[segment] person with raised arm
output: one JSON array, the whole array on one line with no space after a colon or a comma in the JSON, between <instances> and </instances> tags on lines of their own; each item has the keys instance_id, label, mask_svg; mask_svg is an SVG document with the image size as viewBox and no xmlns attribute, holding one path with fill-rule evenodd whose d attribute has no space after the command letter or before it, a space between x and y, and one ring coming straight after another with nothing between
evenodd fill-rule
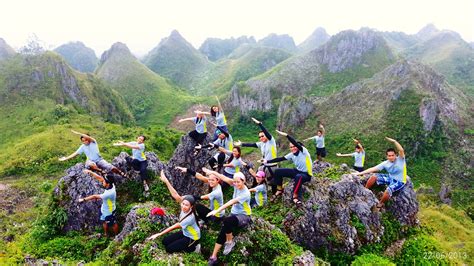
<instances>
[{"instance_id":1,"label":"person with raised arm","mask_svg":"<svg viewBox=\"0 0 474 266\"><path fill-rule=\"evenodd\" d=\"M83 153L85 154L87 159L85 164L86 168L96 171L104 175L109 172L115 173L125 177L125 175L122 171L105 160L101 157L96 139L93 138L87 134L82 133L72 130L71 131L72 133L80 136L80 141L81 139L82 144L75 152L70 155L66 157L60 157L58 161L65 161L77 156Z\"/></svg>"},{"instance_id":2,"label":"person with raised arm","mask_svg":"<svg viewBox=\"0 0 474 266\"><path fill-rule=\"evenodd\" d=\"M174 189L162 170L160 174L160 180L164 182L170 192L172 197L179 203L180 203L181 209L178 222L162 231L147 238L147 240L153 240L170 232L177 229L181 229L181 230L165 237L162 242L165 247L166 252L170 253L179 252L193 252L200 249L199 241L201 236L201 234L197 219L197 215L195 211L195 198L191 195L180 196L175 189Z\"/></svg>"},{"instance_id":3,"label":"person with raised arm","mask_svg":"<svg viewBox=\"0 0 474 266\"><path fill-rule=\"evenodd\" d=\"M316 151L317 161L322 161L324 157L326 157L327 154L325 146L325 134L326 132L324 127L321 123L320 125L316 135L312 137L305 139L302 141L314 140L315 145L316 147Z\"/></svg>"},{"instance_id":4,"label":"person with raised arm","mask_svg":"<svg viewBox=\"0 0 474 266\"><path fill-rule=\"evenodd\" d=\"M279 197L283 194L283 177L288 177L294 179L293 196L293 203L298 205L302 203L301 201L302 197L302 192L301 187L303 183L310 181L313 175L312 170L312 160L309 151L303 145L301 142L297 142L294 138L287 134L287 133L276 130L277 133L283 136L287 137L290 143L289 147L291 152L283 157L276 158L272 160L266 161L264 163L272 163L290 160L294 163L295 167L291 169L287 168L279 168L275 170L275 176L274 176L277 186L277 193L274 194L273 200Z\"/></svg>"},{"instance_id":5,"label":"person with raised arm","mask_svg":"<svg viewBox=\"0 0 474 266\"><path fill-rule=\"evenodd\" d=\"M192 131L187 134L196 142L196 145L195 150L193 155L197 155L200 150L202 146L201 145L202 143L205 139L207 135L207 123L206 125L207 120L206 115L205 117L206 112L196 111L194 112L198 115L196 117L186 118L178 120L179 123L186 121L193 121L195 124L195 130Z\"/></svg>"},{"instance_id":6,"label":"person with raised arm","mask_svg":"<svg viewBox=\"0 0 474 266\"><path fill-rule=\"evenodd\" d=\"M218 135L218 137L215 141L204 146L201 148L206 148L211 149L218 148L216 149L222 148L226 150L232 151L233 149L233 140L231 135L222 128L218 127L216 131ZM223 151L219 151L209 160L209 164L211 168L215 170L216 169L223 167L224 161L230 157Z\"/></svg>"},{"instance_id":7,"label":"person with raised arm","mask_svg":"<svg viewBox=\"0 0 474 266\"><path fill-rule=\"evenodd\" d=\"M207 216L213 216L231 206L231 215L223 219L223 225L217 239L212 253L208 261L208 265L216 265L218 261L217 255L223 245L224 245L224 249L223 254L226 255L230 253L235 245L233 231L237 228L242 228L249 224L251 220L251 213L252 213L250 204L251 196L250 192L245 183L246 179L242 172L238 172L233 175L233 178L230 178L217 172L204 168L203 171L207 174L213 174L219 177L224 182L234 187L233 198L218 209L209 212Z\"/></svg>"},{"instance_id":8,"label":"person with raised arm","mask_svg":"<svg viewBox=\"0 0 474 266\"><path fill-rule=\"evenodd\" d=\"M148 193L149 189L147 182L148 179L147 170L148 163L144 152L145 150L145 146L144 141L146 140L146 136L141 135L137 137L136 142L126 142L120 141L112 145L117 146L124 146L132 149L132 158L127 157L127 163L131 164L133 169L140 172L140 177L144 187L144 191Z\"/></svg>"},{"instance_id":9,"label":"person with raised arm","mask_svg":"<svg viewBox=\"0 0 474 266\"><path fill-rule=\"evenodd\" d=\"M209 208L201 204L197 203L195 207L198 217L205 222L212 221L216 222L220 222L225 215L225 211L218 213L214 216L210 217L207 217L207 214L213 210L217 209L223 205L223 195L221 186L219 183L220 179L212 173L207 176L205 176L191 169L182 167L175 167L180 171L205 183L208 183L211 191L207 194L202 196L198 195L193 197L197 200L209 200Z\"/></svg>"},{"instance_id":10,"label":"person with raised arm","mask_svg":"<svg viewBox=\"0 0 474 266\"><path fill-rule=\"evenodd\" d=\"M264 171L267 179L272 187L272 192L275 194L277 191L277 186L273 180L274 172L277 168L277 163L270 164L263 164L263 160L269 161L277 157L277 147L275 138L271 135L269 131L263 126L262 122L252 117L253 122L259 126L260 130L258 134L259 141L254 143L243 143L240 141L234 142L234 146L251 147L260 149L262 157L260 161L262 163L258 170Z\"/></svg>"},{"instance_id":11,"label":"person with raised arm","mask_svg":"<svg viewBox=\"0 0 474 266\"><path fill-rule=\"evenodd\" d=\"M359 172L360 172L364 171L365 155L365 150L359 140L355 139L353 139L356 144L355 147L355 152L346 154L337 153L336 156L341 157L354 157L355 162L354 163L353 169Z\"/></svg>"},{"instance_id":12,"label":"person with raised arm","mask_svg":"<svg viewBox=\"0 0 474 266\"><path fill-rule=\"evenodd\" d=\"M215 96L215 97L217 101L218 105L214 105L212 106L210 111L210 115L216 119L216 130L213 137L213 140L216 140L218 137L217 127L221 131L229 132L228 128L227 127L227 122L223 109L219 100L217 96Z\"/></svg>"},{"instance_id":13,"label":"person with raised arm","mask_svg":"<svg viewBox=\"0 0 474 266\"><path fill-rule=\"evenodd\" d=\"M386 140L394 144L397 149L389 148L386 151L386 158L387 160L375 166L355 174L358 175L363 175L371 173L376 173L368 179L365 187L369 189L375 184L380 185L386 185L387 187L382 197L379 202L375 207L379 209L383 207L384 203L390 199L394 193L403 189L407 181L407 172L405 152L402 146L394 139L386 137ZM386 170L388 174L378 173L377 172ZM396 150L398 151L398 156L396 151Z\"/></svg>"},{"instance_id":14,"label":"person with raised arm","mask_svg":"<svg viewBox=\"0 0 474 266\"><path fill-rule=\"evenodd\" d=\"M78 199L78 202L81 203L92 200L102 200L100 215L100 219L102 223L104 231L106 237L108 237L109 226L110 228L111 226L115 236L118 234L119 227L115 217L116 205L116 191L114 183L114 180L112 176L102 176L85 168L84 173L85 173L93 177L99 181L106 190L101 194L97 194Z\"/></svg>"}]
</instances>

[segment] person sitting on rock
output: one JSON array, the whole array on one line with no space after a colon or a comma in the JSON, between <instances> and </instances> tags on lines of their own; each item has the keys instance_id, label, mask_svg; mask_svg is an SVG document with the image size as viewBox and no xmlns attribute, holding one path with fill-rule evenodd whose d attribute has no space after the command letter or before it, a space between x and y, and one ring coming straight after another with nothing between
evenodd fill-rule
<instances>
[{"instance_id":1,"label":"person sitting on rock","mask_svg":"<svg viewBox=\"0 0 474 266\"><path fill-rule=\"evenodd\" d=\"M196 145L194 155L197 155L201 147L202 142L204 141L207 135L207 119L204 112L198 111L194 111L197 115L196 117L180 119L178 122L180 123L186 121L193 121L195 124L195 130L192 131L187 134L196 142Z\"/></svg>"},{"instance_id":2,"label":"person sitting on rock","mask_svg":"<svg viewBox=\"0 0 474 266\"><path fill-rule=\"evenodd\" d=\"M113 146L124 146L132 149L132 157L127 157L127 163L131 165L133 169L140 172L140 178L143 183L145 193L149 191L149 188L147 182L148 179L147 170L148 163L145 154L145 146L144 141L146 140L146 136L141 135L137 137L136 142L131 142L125 143L127 142L120 141Z\"/></svg>"},{"instance_id":3,"label":"person sitting on rock","mask_svg":"<svg viewBox=\"0 0 474 266\"><path fill-rule=\"evenodd\" d=\"M255 173L255 171L251 168L248 169L251 175L255 178L257 185L249 190L251 192L255 193L255 194L254 198L252 198L250 203L252 208L259 206L260 207L266 204L267 202L267 183L265 177L265 172L260 170Z\"/></svg>"},{"instance_id":4,"label":"person sitting on rock","mask_svg":"<svg viewBox=\"0 0 474 266\"><path fill-rule=\"evenodd\" d=\"M354 157L355 161L354 164L353 169L359 172L360 172L364 171L365 153L365 151L362 145L359 140L355 139L354 140L354 141L356 144L354 153L345 154L337 153L336 155L339 157Z\"/></svg>"},{"instance_id":5,"label":"person sitting on rock","mask_svg":"<svg viewBox=\"0 0 474 266\"><path fill-rule=\"evenodd\" d=\"M212 221L219 222L225 214L225 211L218 213L214 216L208 218L207 215L210 211L215 210L222 206L224 201L223 196L221 185L219 183L220 179L215 175L211 174L207 177L188 168L180 167L175 167L180 171L198 179L204 183L208 183L211 190L208 194L200 196L193 196L197 200L209 200L210 205L209 208L201 204L197 203L195 206L196 211L199 218L200 219L206 222Z\"/></svg>"},{"instance_id":6,"label":"person sitting on rock","mask_svg":"<svg viewBox=\"0 0 474 266\"><path fill-rule=\"evenodd\" d=\"M231 135L222 128L218 127L219 128L215 131L218 135L218 138L212 143L207 144L209 145L203 146L203 148L219 148L221 147L226 150L233 150L233 140ZM215 169L220 168L222 167L226 159L230 158L229 157L225 152L221 151L220 151L214 155L209 161L209 164L211 168L215 170Z\"/></svg>"},{"instance_id":7,"label":"person sitting on rock","mask_svg":"<svg viewBox=\"0 0 474 266\"><path fill-rule=\"evenodd\" d=\"M241 167L245 164L242 160L241 157L241 151L240 147L233 147L232 151L224 149L223 147L219 147L219 151L226 153L229 157L229 158L225 164L223 165L224 169L223 174L227 177L232 179L235 173L239 172ZM225 181L222 185L224 190L228 187L229 187Z\"/></svg>"},{"instance_id":8,"label":"person sitting on rock","mask_svg":"<svg viewBox=\"0 0 474 266\"><path fill-rule=\"evenodd\" d=\"M152 240L176 229L182 229L178 232L176 232L166 237L162 241L165 247L166 252L170 253L179 252L192 252L200 250L199 242L201 235L200 229L198 225L197 216L195 208L195 198L191 195L180 196L172 186L162 170L160 174L160 178L166 185L172 196L181 206L181 211L179 217L179 222L167 228L161 232L148 237L147 240Z\"/></svg>"},{"instance_id":9,"label":"person sitting on rock","mask_svg":"<svg viewBox=\"0 0 474 266\"><path fill-rule=\"evenodd\" d=\"M85 134L72 130L70 131L75 134L80 135L80 139L83 144L73 153L67 157L63 157L59 158L59 161L65 161L83 153L85 153L87 159L85 164L86 168L100 173L103 175L107 173L112 172L120 175L124 177L126 176L122 171L105 160L101 157L98 146L97 141L93 138L87 134Z\"/></svg>"},{"instance_id":10,"label":"person sitting on rock","mask_svg":"<svg viewBox=\"0 0 474 266\"><path fill-rule=\"evenodd\" d=\"M78 199L79 204L80 203L91 200L102 200L100 220L103 222L103 227L106 238L108 236L109 227L112 227L115 236L118 234L118 224L116 220L115 214L116 208L116 191L113 177L109 175L102 176L87 169L83 171L90 175L99 181L103 186L106 190L101 194L97 194Z\"/></svg>"},{"instance_id":11,"label":"person sitting on rock","mask_svg":"<svg viewBox=\"0 0 474 266\"><path fill-rule=\"evenodd\" d=\"M251 119L259 126L261 130L258 134L259 142L253 143L242 143L240 140L234 143L235 146L259 148L261 152L262 158L260 161L262 164L258 170L261 170L265 172L265 175L272 187L272 192L275 193L277 192L277 188L276 184L274 184L273 180L274 172L277 168L277 163L263 165L263 160L269 161L277 157L277 147L275 139L270 133L263 125L260 121L252 117Z\"/></svg>"},{"instance_id":12,"label":"person sitting on rock","mask_svg":"<svg viewBox=\"0 0 474 266\"><path fill-rule=\"evenodd\" d=\"M403 148L396 140L386 137L386 140L393 143L398 151L398 157L394 148L390 148L386 150L386 156L387 160L381 163L362 172L356 173L356 175L363 175L378 172L384 170L388 172L388 174L376 173L378 174L373 175L368 179L366 184L366 188L370 189L375 183L378 185L386 185L388 186L379 202L376 206L377 210L383 207L384 203L388 201L392 197L393 193L399 191L403 189L407 181L407 170L406 166L405 153Z\"/></svg>"},{"instance_id":13,"label":"person sitting on rock","mask_svg":"<svg viewBox=\"0 0 474 266\"><path fill-rule=\"evenodd\" d=\"M321 124L320 123L319 128L317 131L317 135L303 140L304 141L310 140L313 139L316 147L316 151L317 161L322 161L325 156L326 158L326 151L324 139L325 139L325 129L323 125Z\"/></svg>"},{"instance_id":14,"label":"person sitting on rock","mask_svg":"<svg viewBox=\"0 0 474 266\"><path fill-rule=\"evenodd\" d=\"M312 169L312 162L310 154L308 150L303 145L301 142L297 142L294 138L287 134L287 133L276 130L280 135L287 137L290 142L290 153L289 153L283 157L276 158L272 160L266 161L264 163L273 163L282 161L287 160L292 160L296 168L290 169L286 168L282 168L276 169L274 175L275 181L277 185L277 193L274 194L273 200L279 197L283 194L283 177L289 177L294 179L293 198L293 203L297 204L297 205L301 204L302 195L302 191L301 189L302 183L309 182L313 176Z\"/></svg>"},{"instance_id":15,"label":"person sitting on rock","mask_svg":"<svg viewBox=\"0 0 474 266\"><path fill-rule=\"evenodd\" d=\"M222 181L234 187L233 199L229 201L219 208L208 213L209 217L217 214L229 207L232 206L231 215L223 219L223 225L218 236L212 253L208 261L208 265L213 265L217 264L217 255L223 244L224 248L223 254L226 255L230 253L235 245L233 231L238 228L242 228L248 225L251 221L251 213L252 213L250 204L251 196L250 192L245 183L246 179L242 172L238 172L233 175L233 178L230 178L217 172L204 168L203 171L210 176L212 174L219 177Z\"/></svg>"}]
</instances>

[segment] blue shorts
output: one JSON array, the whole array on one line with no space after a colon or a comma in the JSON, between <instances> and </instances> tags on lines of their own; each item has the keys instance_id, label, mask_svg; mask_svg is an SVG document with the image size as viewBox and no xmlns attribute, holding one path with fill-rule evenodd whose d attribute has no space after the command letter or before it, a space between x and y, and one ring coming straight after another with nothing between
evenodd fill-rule
<instances>
[{"instance_id":1,"label":"blue shorts","mask_svg":"<svg viewBox=\"0 0 474 266\"><path fill-rule=\"evenodd\" d=\"M394 179L387 174L383 174L377 173L376 175L377 179L376 181L377 185L388 185L387 190L389 193L390 197L391 197L393 193L400 190L404 188L405 184L405 183L402 182Z\"/></svg>"},{"instance_id":2,"label":"blue shorts","mask_svg":"<svg viewBox=\"0 0 474 266\"><path fill-rule=\"evenodd\" d=\"M115 215L116 211L114 210L111 214L107 216L105 215L101 212L100 221L107 223L107 225L111 225L116 224L116 219Z\"/></svg>"}]
</instances>

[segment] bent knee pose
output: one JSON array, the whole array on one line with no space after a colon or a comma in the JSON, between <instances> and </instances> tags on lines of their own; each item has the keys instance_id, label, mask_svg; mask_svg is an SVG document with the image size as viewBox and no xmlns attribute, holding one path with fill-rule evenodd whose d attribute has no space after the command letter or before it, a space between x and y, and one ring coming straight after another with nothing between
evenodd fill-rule
<instances>
[{"instance_id":1,"label":"bent knee pose","mask_svg":"<svg viewBox=\"0 0 474 266\"><path fill-rule=\"evenodd\" d=\"M147 240L152 240L176 229L182 229L166 237L162 241L165 247L166 252L170 253L179 252L194 252L199 243L199 240L201 236L200 229L197 222L197 216L195 213L195 201L194 197L190 195L180 196L172 186L162 170L159 178L165 183L171 193L172 197L181 205L181 211L179 217L179 222L167 228L161 232L148 237Z\"/></svg>"},{"instance_id":2,"label":"bent knee pose","mask_svg":"<svg viewBox=\"0 0 474 266\"><path fill-rule=\"evenodd\" d=\"M109 226L111 227L115 235L119 234L118 233L118 225L115 217L116 203L116 191L114 183L114 180L112 176L102 176L87 169L83 171L90 175L99 181L103 186L106 190L101 194L91 195L84 198L79 198L78 201L80 203L91 200L102 200L100 220L102 221L103 225L104 232L106 237L108 237Z\"/></svg>"},{"instance_id":3,"label":"bent knee pose","mask_svg":"<svg viewBox=\"0 0 474 266\"><path fill-rule=\"evenodd\" d=\"M213 210L217 209L223 205L223 195L221 186L219 183L220 179L213 174L209 174L207 177L190 169L182 167L175 167L180 171L198 179L204 183L208 183L211 190L208 194L200 196L194 196L195 199L199 200L209 200L209 208L201 204L197 203L195 206L198 217L202 220L206 222L211 221L219 222L225 214L224 210L211 217L207 217L207 214Z\"/></svg>"},{"instance_id":4,"label":"bent knee pose","mask_svg":"<svg viewBox=\"0 0 474 266\"><path fill-rule=\"evenodd\" d=\"M223 256L230 253L235 245L233 233L235 229L244 227L251 222L251 212L250 201L251 197L250 192L245 183L246 179L243 173L239 172L234 174L233 178L229 178L226 176L216 172L203 168L203 171L208 174L213 174L219 177L223 181L234 187L233 199L229 201L219 208L208 213L208 216L212 216L231 206L232 206L231 215L223 219L223 225L216 241L213 252L209 259L208 264L213 265L217 263L217 255L223 244L224 246Z\"/></svg>"},{"instance_id":5,"label":"bent knee pose","mask_svg":"<svg viewBox=\"0 0 474 266\"><path fill-rule=\"evenodd\" d=\"M314 136L303 140L303 141L312 140L310 139L314 140L314 141L316 148L317 161L322 161L324 157L326 157L327 154L325 146L325 141L324 143L325 137L325 129L323 125L321 124L320 123L319 128L317 131L317 135Z\"/></svg>"},{"instance_id":6,"label":"bent knee pose","mask_svg":"<svg viewBox=\"0 0 474 266\"><path fill-rule=\"evenodd\" d=\"M403 148L396 140L386 137L386 140L393 143L398 151L398 157L394 148L390 148L386 150L386 156L387 160L381 163L374 167L368 169L364 171L357 173L357 175L361 175L378 172L384 170L388 171L388 174L382 174L378 173L371 176L368 180L366 184L366 188L371 188L375 183L378 185L387 185L387 188L384 193L382 197L376 207L381 208L385 202L387 202L393 194L395 192L403 189L407 181L407 171L406 166L405 153Z\"/></svg>"},{"instance_id":7,"label":"bent knee pose","mask_svg":"<svg viewBox=\"0 0 474 266\"><path fill-rule=\"evenodd\" d=\"M243 143L239 141L233 143L237 146L258 148L261 152L262 158L260 161L262 164L258 169L265 172L266 178L270 183L272 187L272 192L276 193L277 186L273 181L274 172L277 168L277 163L263 165L263 160L269 161L277 157L277 150L276 141L274 137L270 133L263 125L260 121L252 117L251 119L260 127L260 132L258 133L259 141L255 143Z\"/></svg>"},{"instance_id":8,"label":"bent knee pose","mask_svg":"<svg viewBox=\"0 0 474 266\"><path fill-rule=\"evenodd\" d=\"M218 138L212 143L207 144L209 145L203 146L203 148L207 148L206 147L210 149L215 148L219 149L220 148L231 151L233 150L233 140L231 135L222 128L218 127L216 131L217 135L218 133ZM224 161L230 157L223 151L219 151L209 160L209 164L212 169L215 169L223 167Z\"/></svg>"},{"instance_id":9,"label":"bent knee pose","mask_svg":"<svg viewBox=\"0 0 474 266\"><path fill-rule=\"evenodd\" d=\"M278 133L283 136L286 136L290 142L290 153L289 153L283 157L281 157L265 162L268 163L272 163L287 160L293 161L295 168L291 169L285 168L280 168L275 170L275 179L277 186L278 192L274 195L277 197L283 195L283 189L282 185L283 181L283 177L288 177L293 178L294 182L293 193L293 202L296 204L301 204L302 194L301 188L302 184L311 180L312 175L312 162L311 157L309 151L305 148L301 142L297 142L296 140L286 133L277 130Z\"/></svg>"},{"instance_id":10,"label":"bent knee pose","mask_svg":"<svg viewBox=\"0 0 474 266\"><path fill-rule=\"evenodd\" d=\"M353 169L359 172L360 172L364 171L365 155L365 150L359 140L355 139L353 140L356 144L354 153L345 154L337 153L336 156L341 157L354 157L355 162L354 163Z\"/></svg>"},{"instance_id":11,"label":"bent knee pose","mask_svg":"<svg viewBox=\"0 0 474 266\"><path fill-rule=\"evenodd\" d=\"M93 138L87 134L85 134L72 130L70 131L75 134L80 135L80 139L82 144L75 152L68 156L59 158L59 161L65 161L83 153L85 154L87 158L85 166L89 169L105 174L111 171L112 172L124 176L126 175L122 171L105 160L101 157L98 146L97 141Z\"/></svg>"},{"instance_id":12,"label":"bent knee pose","mask_svg":"<svg viewBox=\"0 0 474 266\"><path fill-rule=\"evenodd\" d=\"M145 146L144 141L146 140L146 136L141 135L137 137L136 142L130 142L126 143L122 141L114 144L116 146L124 146L132 149L132 158L127 157L127 163L131 164L134 170L140 171L140 176L142 183L143 181L144 190L148 192L149 188L147 182L148 179L147 170L148 163L144 152L145 150Z\"/></svg>"},{"instance_id":13,"label":"bent knee pose","mask_svg":"<svg viewBox=\"0 0 474 266\"><path fill-rule=\"evenodd\" d=\"M196 142L195 156L199 151L202 143L205 139L207 135L207 119L204 112L198 111L194 112L198 115L195 117L180 119L178 122L180 123L186 121L193 121L195 124L195 130L192 131L187 134Z\"/></svg>"}]
</instances>

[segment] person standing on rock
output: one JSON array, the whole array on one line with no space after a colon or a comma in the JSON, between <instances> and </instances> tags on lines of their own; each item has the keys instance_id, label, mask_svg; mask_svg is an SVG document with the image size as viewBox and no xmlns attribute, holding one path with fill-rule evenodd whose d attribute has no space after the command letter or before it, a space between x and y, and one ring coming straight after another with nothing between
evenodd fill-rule
<instances>
[{"instance_id":1,"label":"person standing on rock","mask_svg":"<svg viewBox=\"0 0 474 266\"><path fill-rule=\"evenodd\" d=\"M393 143L398 151L398 157L395 149L391 148L386 150L386 156L387 160L381 163L362 172L356 173L356 175L363 175L378 172L384 170L388 172L388 174L377 173L373 175L368 179L366 184L366 188L370 189L374 184L381 185L388 185L382 197L376 207L378 209L382 208L385 202L386 202L392 197L393 193L401 190L404 188L407 181L407 170L406 166L405 153L403 148L396 140L386 137L385 139L390 142Z\"/></svg>"},{"instance_id":2,"label":"person standing on rock","mask_svg":"<svg viewBox=\"0 0 474 266\"><path fill-rule=\"evenodd\" d=\"M303 140L303 141L314 140L316 148L317 163L318 161L322 161L326 156L326 154L325 141L324 143L325 137L325 129L323 125L321 123L317 132L317 135Z\"/></svg>"},{"instance_id":3,"label":"person standing on rock","mask_svg":"<svg viewBox=\"0 0 474 266\"><path fill-rule=\"evenodd\" d=\"M197 115L196 117L180 119L178 122L180 123L186 121L193 121L195 124L195 130L191 131L188 135L196 142L196 145L194 155L197 155L199 151L201 148L202 143L205 139L207 135L207 119L204 112L198 111L194 111Z\"/></svg>"},{"instance_id":4,"label":"person standing on rock","mask_svg":"<svg viewBox=\"0 0 474 266\"><path fill-rule=\"evenodd\" d=\"M275 170L274 178L277 185L277 191L274 195L273 200L274 200L278 197L282 196L283 192L283 177L289 177L294 180L293 197L293 203L298 205L302 203L302 192L301 187L303 183L310 181L313 175L312 170L312 160L309 151L303 145L301 142L297 142L294 138L287 134L287 133L276 130L280 135L287 137L290 142L290 153L289 153L283 157L276 158L272 160L266 161L264 163L273 163L288 160L292 160L296 168L291 169L285 168L280 168Z\"/></svg>"},{"instance_id":5,"label":"person standing on rock","mask_svg":"<svg viewBox=\"0 0 474 266\"><path fill-rule=\"evenodd\" d=\"M127 157L127 163L131 165L133 169L140 172L140 177L144 187L144 191L148 193L149 189L147 182L148 179L147 170L148 163L145 154L145 146L144 141L146 140L146 136L141 135L137 137L136 142L131 142L125 143L127 142L120 141L113 146L124 146L132 149L132 157Z\"/></svg>"},{"instance_id":6,"label":"person standing on rock","mask_svg":"<svg viewBox=\"0 0 474 266\"><path fill-rule=\"evenodd\" d=\"M161 232L148 237L147 240L152 240L176 229L182 229L178 232L176 232L166 237L162 241L165 247L166 252L170 253L179 252L192 252L200 250L200 246L199 242L201 235L200 229L198 225L197 216L195 208L195 201L194 197L190 195L180 196L175 189L174 189L162 170L160 174L160 178L166 185L172 196L181 206L181 211L179 217L179 222L167 228Z\"/></svg>"},{"instance_id":7,"label":"person standing on rock","mask_svg":"<svg viewBox=\"0 0 474 266\"><path fill-rule=\"evenodd\" d=\"M233 175L233 179L211 170L203 168L203 171L210 176L212 174L219 177L222 181L234 187L233 199L229 201L219 208L208 213L207 216L210 217L216 215L232 205L231 215L223 219L223 225L217 239L212 253L208 261L208 265L216 265L218 261L217 259L217 255L223 244L224 248L223 254L226 255L230 253L235 245L233 231L238 228L242 228L248 225L251 221L251 213L252 213L250 204L251 196L250 192L245 183L246 179L242 172L238 172Z\"/></svg>"},{"instance_id":8,"label":"person standing on rock","mask_svg":"<svg viewBox=\"0 0 474 266\"><path fill-rule=\"evenodd\" d=\"M353 139L356 144L354 153L345 154L337 153L336 156L341 157L354 157L355 161L354 164L353 169L359 172L360 172L364 171L365 153L365 151L362 145L359 140L355 139Z\"/></svg>"},{"instance_id":9,"label":"person standing on rock","mask_svg":"<svg viewBox=\"0 0 474 266\"><path fill-rule=\"evenodd\" d=\"M59 158L59 161L65 161L83 153L86 155L87 159L85 164L86 168L96 171L104 175L105 174L111 172L118 174L124 177L126 176L122 171L105 160L101 157L98 146L97 141L93 138L87 134L85 134L72 130L70 131L73 133L79 135L81 140L82 144L75 152L68 156Z\"/></svg>"},{"instance_id":10,"label":"person standing on rock","mask_svg":"<svg viewBox=\"0 0 474 266\"><path fill-rule=\"evenodd\" d=\"M210 217L207 217L207 214L213 210L215 210L222 206L224 201L223 196L221 185L219 183L220 179L215 175L211 174L207 177L188 168L180 167L175 167L180 171L198 179L204 183L208 183L211 190L208 194L200 196L194 196L195 200L209 200L210 205L209 208L201 204L196 204L195 208L198 216L203 221L207 222L211 221L220 222L225 215L225 211L218 213L214 216Z\"/></svg>"},{"instance_id":11,"label":"person standing on rock","mask_svg":"<svg viewBox=\"0 0 474 266\"><path fill-rule=\"evenodd\" d=\"M100 220L103 222L103 227L106 238L108 236L109 227L112 227L115 236L118 234L118 224L116 220L115 214L116 206L116 191L113 177L105 175L104 177L95 173L87 169L83 172L90 175L99 181L103 186L106 190L101 194L97 194L78 199L79 204L80 203L91 200L102 200Z\"/></svg>"},{"instance_id":12,"label":"person standing on rock","mask_svg":"<svg viewBox=\"0 0 474 266\"><path fill-rule=\"evenodd\" d=\"M218 127L216 131L218 135L218 137L214 142L202 147L203 148L209 148L209 149L222 147L224 149L229 151L233 150L233 140L231 135L222 128ZM224 161L230 157L225 153L226 152L220 151L214 155L209 161L209 164L211 168L215 170L215 169L223 167Z\"/></svg>"},{"instance_id":13,"label":"person standing on rock","mask_svg":"<svg viewBox=\"0 0 474 266\"><path fill-rule=\"evenodd\" d=\"M216 128L217 126L220 130L221 131L229 132L229 131L227 127L227 122L223 109L219 100L217 96L215 96L216 99L218 103L217 107L216 105L215 105L211 107L210 114L213 117L215 117L217 123ZM217 139L219 134L218 135L217 128L212 139L215 140Z\"/></svg>"},{"instance_id":14,"label":"person standing on rock","mask_svg":"<svg viewBox=\"0 0 474 266\"><path fill-rule=\"evenodd\" d=\"M260 121L252 117L251 119L259 126L261 130L258 134L259 142L253 143L242 143L240 140L234 143L235 146L259 148L261 152L262 156L261 162L263 163L263 159L269 161L277 157L277 150L276 141L274 137L270 133L263 125ZM274 194L277 192L277 188L276 183L275 185L273 181L274 172L277 168L277 163L271 164L262 164L258 170L264 171L266 176L272 187L272 191Z\"/></svg>"}]
</instances>

